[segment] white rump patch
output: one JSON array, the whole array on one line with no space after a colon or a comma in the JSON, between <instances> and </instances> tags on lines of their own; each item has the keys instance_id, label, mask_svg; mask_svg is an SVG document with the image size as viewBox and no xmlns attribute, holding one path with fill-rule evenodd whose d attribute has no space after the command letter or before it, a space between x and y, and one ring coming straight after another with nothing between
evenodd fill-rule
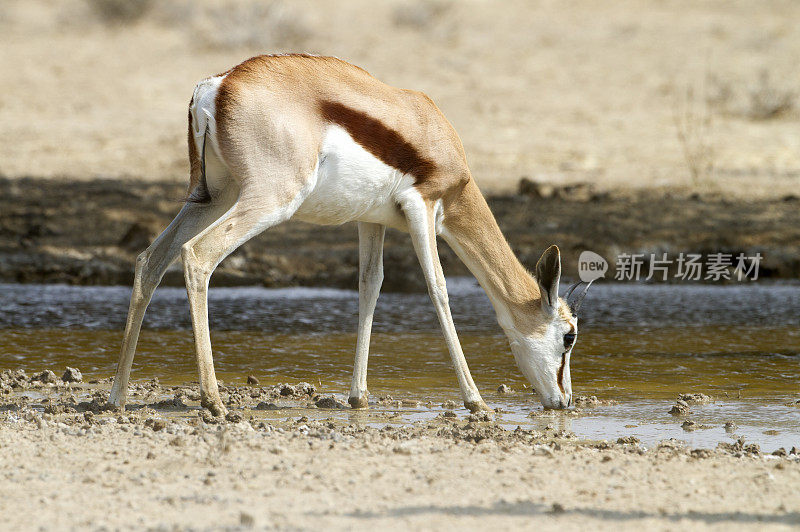
<instances>
[{"instance_id":1,"label":"white rump patch","mask_svg":"<svg viewBox=\"0 0 800 532\"><path fill-rule=\"evenodd\" d=\"M206 79L197 84L194 91L193 102L190 111L192 115L193 125L193 133L199 154L201 153L203 145L203 137L206 132L206 127L208 130L207 145L212 146L216 155L221 158L216 132L215 109L215 103L218 90L224 76L219 76Z\"/></svg>"}]
</instances>

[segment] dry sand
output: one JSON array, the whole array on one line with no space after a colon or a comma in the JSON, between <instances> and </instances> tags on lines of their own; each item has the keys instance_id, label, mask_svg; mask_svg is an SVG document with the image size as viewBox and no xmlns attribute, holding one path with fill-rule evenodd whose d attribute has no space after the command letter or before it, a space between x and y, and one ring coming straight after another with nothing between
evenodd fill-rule
<instances>
[{"instance_id":1,"label":"dry sand","mask_svg":"<svg viewBox=\"0 0 800 532\"><path fill-rule=\"evenodd\" d=\"M184 181L187 173L185 149L186 107L195 82L261 52L306 51L339 56L364 67L389 84L424 90L435 99L462 135L473 173L484 188L499 192L512 189L523 174L547 183L586 181L605 187L687 185L718 188L730 194L784 194L796 188L800 170L800 131L797 127L800 50L800 4L786 0L711 2L645 0L601 3L586 0L563 2L491 1L271 1L239 0L221 5L211 1L165 0L5 0L0 7L0 60L5 74L0 78L0 175L77 178L103 177ZM676 117L683 123L688 145L705 177L693 184L677 134Z\"/></svg>"},{"instance_id":2,"label":"dry sand","mask_svg":"<svg viewBox=\"0 0 800 532\"><path fill-rule=\"evenodd\" d=\"M416 529L557 528L563 530L710 529L787 530L800 525L800 455L764 456L753 447L727 444L713 450L688 449L671 440L649 449L634 440L611 442L578 441L567 431L502 430L490 420L447 414L430 421L403 426L368 427L366 413L353 412L346 418L328 419L301 387L223 387L222 395L233 411L227 422L196 411L197 386L161 387L153 382L134 384L128 413L102 410L109 383L90 385L41 384L6 372L0 422L0 512L6 530L63 529L207 530L212 529ZM44 401L19 399L20 387L44 395ZM75 396L90 394L94 401L76 402Z\"/></svg>"}]
</instances>

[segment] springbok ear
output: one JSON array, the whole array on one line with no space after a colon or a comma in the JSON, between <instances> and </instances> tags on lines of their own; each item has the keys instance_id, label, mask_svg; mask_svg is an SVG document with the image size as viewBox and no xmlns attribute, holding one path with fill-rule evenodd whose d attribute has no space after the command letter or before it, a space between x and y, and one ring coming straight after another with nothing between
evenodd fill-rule
<instances>
[{"instance_id":1,"label":"springbok ear","mask_svg":"<svg viewBox=\"0 0 800 532\"><path fill-rule=\"evenodd\" d=\"M543 253L536 265L536 277L541 293L541 301L543 310L553 313L558 310L559 301L558 296L561 271L560 251L556 245L552 245Z\"/></svg>"}]
</instances>

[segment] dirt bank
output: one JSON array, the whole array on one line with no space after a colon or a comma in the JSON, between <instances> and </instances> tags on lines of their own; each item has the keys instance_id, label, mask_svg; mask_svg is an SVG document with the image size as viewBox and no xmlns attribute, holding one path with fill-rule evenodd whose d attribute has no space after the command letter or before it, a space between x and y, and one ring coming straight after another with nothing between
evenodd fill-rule
<instances>
[{"instance_id":1,"label":"dirt bank","mask_svg":"<svg viewBox=\"0 0 800 532\"><path fill-rule=\"evenodd\" d=\"M762 253L760 278L797 278L800 274L800 198L790 194L779 200L739 201L710 192L703 195L679 190L643 190L627 192L596 192L587 187L566 188L490 197L490 205L511 244L525 265L532 268L545 247L556 242L563 251L565 275L575 277L578 253L587 249L600 253L613 263L619 253L669 253L673 259L677 253ZM180 209L184 188L176 184L104 180L68 183L44 179L0 180L0 282L59 282L75 284L131 284L135 256L144 249ZM216 285L313 286L356 287L357 235L354 223L334 228L290 222L263 233L224 261L211 282ZM407 235L388 231L385 251L386 291L424 291L423 280ZM442 242L442 258L447 275L469 274L466 269ZM176 264L165 277L166 285L183 285L181 268Z\"/></svg>"},{"instance_id":2,"label":"dirt bank","mask_svg":"<svg viewBox=\"0 0 800 532\"><path fill-rule=\"evenodd\" d=\"M335 400L321 401L310 385L224 386L222 392L232 411L227 420L216 420L197 410L196 385L165 387L153 381L134 384L128 412L102 410L109 382L67 384L50 372L34 377L5 371L1 379L0 426L0 509L7 529L24 530L44 528L171 529L405 529L558 527L565 530L683 528L704 529L786 529L800 524L800 459L795 450L783 455L762 455L755 446L722 443L717 449L689 449L672 440L648 449L631 437L614 442L580 441L564 430L503 430L493 421L450 411L428 422L392 426L393 409L351 413L334 419L322 406L336 406Z\"/></svg>"}]
</instances>

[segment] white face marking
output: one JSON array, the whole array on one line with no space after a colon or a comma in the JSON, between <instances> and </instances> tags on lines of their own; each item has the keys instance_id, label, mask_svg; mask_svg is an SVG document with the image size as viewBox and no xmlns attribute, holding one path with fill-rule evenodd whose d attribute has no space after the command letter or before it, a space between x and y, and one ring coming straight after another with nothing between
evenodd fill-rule
<instances>
[{"instance_id":1,"label":"white face marking","mask_svg":"<svg viewBox=\"0 0 800 532\"><path fill-rule=\"evenodd\" d=\"M564 335L573 330L577 333L577 320L566 323L556 313L542 334L524 335L513 329L506 330L517 365L534 388L544 406L550 408L563 408L571 402L572 392L569 366L572 347L564 349ZM559 372L563 363L561 378L559 387Z\"/></svg>"},{"instance_id":2,"label":"white face marking","mask_svg":"<svg viewBox=\"0 0 800 532\"><path fill-rule=\"evenodd\" d=\"M326 225L333 225L355 220L381 224L400 229L405 229L405 219L398 209L396 203L397 194L413 186L414 179L385 164L354 141L344 128L333 124L326 130L319 157L320 162L317 174L317 184L294 217L308 222Z\"/></svg>"}]
</instances>

